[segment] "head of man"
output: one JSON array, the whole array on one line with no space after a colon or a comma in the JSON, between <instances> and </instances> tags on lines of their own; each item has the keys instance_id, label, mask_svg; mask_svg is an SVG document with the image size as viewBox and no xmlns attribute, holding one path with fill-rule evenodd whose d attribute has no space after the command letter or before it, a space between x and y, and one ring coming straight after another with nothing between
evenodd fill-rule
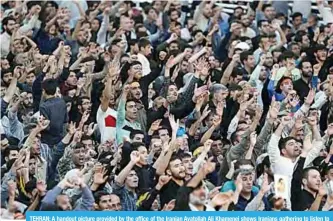
<instances>
[{"instance_id":1,"label":"head of man","mask_svg":"<svg viewBox=\"0 0 333 221\"><path fill-rule=\"evenodd\" d=\"M210 89L211 97L213 101L218 102L216 103L222 102L226 99L229 94L228 88L221 84L214 84Z\"/></svg>"},{"instance_id":2,"label":"head of man","mask_svg":"<svg viewBox=\"0 0 333 221\"><path fill-rule=\"evenodd\" d=\"M246 67L251 68L251 69L255 67L255 60L252 52L248 51L245 51L240 54L240 60L242 64Z\"/></svg>"},{"instance_id":3,"label":"head of man","mask_svg":"<svg viewBox=\"0 0 333 221\"><path fill-rule=\"evenodd\" d=\"M56 197L56 202L57 206L63 210L64 211L71 211L72 209L72 207L70 199L66 194L61 194Z\"/></svg>"},{"instance_id":4,"label":"head of man","mask_svg":"<svg viewBox=\"0 0 333 221\"><path fill-rule=\"evenodd\" d=\"M188 175L192 177L193 173L193 168L192 155L188 153L184 152L180 157L182 161L183 167L184 165L186 175Z\"/></svg>"},{"instance_id":5,"label":"head of man","mask_svg":"<svg viewBox=\"0 0 333 221\"><path fill-rule=\"evenodd\" d=\"M13 32L15 28L16 22L14 18L10 17L6 17L2 20L2 24L6 33L9 33L7 34L12 35Z\"/></svg>"},{"instance_id":6,"label":"head of man","mask_svg":"<svg viewBox=\"0 0 333 221\"><path fill-rule=\"evenodd\" d=\"M7 146L4 152L3 151L5 162L7 162L13 159L17 159L18 157L19 148L16 146L9 145L8 147L8 141L6 138L7 144L6 144L4 140L1 144L4 144L2 145Z\"/></svg>"},{"instance_id":7,"label":"head of man","mask_svg":"<svg viewBox=\"0 0 333 221\"><path fill-rule=\"evenodd\" d=\"M44 81L43 81L42 85L42 89L43 97L45 98L49 96L55 96L57 90L58 84L58 82L54 79L48 79Z\"/></svg>"},{"instance_id":8,"label":"head of man","mask_svg":"<svg viewBox=\"0 0 333 221\"><path fill-rule=\"evenodd\" d=\"M72 160L75 166L79 168L83 167L85 163L87 158L88 150L84 144L80 143L79 143L75 145L72 156Z\"/></svg>"},{"instance_id":9,"label":"head of man","mask_svg":"<svg viewBox=\"0 0 333 221\"><path fill-rule=\"evenodd\" d=\"M263 11L266 18L270 21L274 19L276 14L275 8L272 5L268 4L264 4L262 8Z\"/></svg>"},{"instance_id":10,"label":"head of man","mask_svg":"<svg viewBox=\"0 0 333 221\"><path fill-rule=\"evenodd\" d=\"M306 168L303 170L302 179L303 188L311 193L317 193L322 183L321 177L320 173L316 167L311 167L310 168Z\"/></svg>"},{"instance_id":11,"label":"head of man","mask_svg":"<svg viewBox=\"0 0 333 221\"><path fill-rule=\"evenodd\" d=\"M296 12L291 16L292 18L292 23L295 28L298 28L303 22L303 17L302 13L298 12Z\"/></svg>"},{"instance_id":12,"label":"head of man","mask_svg":"<svg viewBox=\"0 0 333 221\"><path fill-rule=\"evenodd\" d=\"M139 82L132 82L130 85L130 87L131 91L130 89L131 95L132 95L134 99L139 100L140 100L142 96L142 92Z\"/></svg>"},{"instance_id":13,"label":"head of man","mask_svg":"<svg viewBox=\"0 0 333 221\"><path fill-rule=\"evenodd\" d=\"M303 77L308 78L312 77L313 71L312 65L309 60L302 60L299 65L299 67L301 71Z\"/></svg>"},{"instance_id":14,"label":"head of man","mask_svg":"<svg viewBox=\"0 0 333 221\"><path fill-rule=\"evenodd\" d=\"M138 115L138 111L137 106L135 100L129 99L126 102L125 110L126 112L125 117L126 115L126 119L131 120L132 120L132 121L137 119Z\"/></svg>"},{"instance_id":15,"label":"head of man","mask_svg":"<svg viewBox=\"0 0 333 221\"><path fill-rule=\"evenodd\" d=\"M132 132L131 130L130 137L132 143L136 142L140 142L140 143L144 142L144 138L145 138L143 131L139 130L133 130Z\"/></svg>"},{"instance_id":16,"label":"head of man","mask_svg":"<svg viewBox=\"0 0 333 221\"><path fill-rule=\"evenodd\" d=\"M13 71L10 69L4 69L6 70L1 70L2 74L1 72L1 78L3 82L7 87L9 86L11 81L13 78Z\"/></svg>"},{"instance_id":17,"label":"head of man","mask_svg":"<svg viewBox=\"0 0 333 221\"><path fill-rule=\"evenodd\" d=\"M190 194L189 200L191 204L196 205L205 205L206 201L207 201L208 195L203 182L201 181L198 186L194 188L192 192Z\"/></svg>"},{"instance_id":18,"label":"head of man","mask_svg":"<svg viewBox=\"0 0 333 221\"><path fill-rule=\"evenodd\" d=\"M258 25L260 33L263 34L268 35L270 32L270 28L269 21L267 20L260 20L259 22L258 20Z\"/></svg>"},{"instance_id":19,"label":"head of man","mask_svg":"<svg viewBox=\"0 0 333 221\"><path fill-rule=\"evenodd\" d=\"M130 75L134 75L134 79L137 80L141 79L142 75L142 65L139 61L136 61L132 62L128 71L129 76Z\"/></svg>"},{"instance_id":20,"label":"head of man","mask_svg":"<svg viewBox=\"0 0 333 221\"><path fill-rule=\"evenodd\" d=\"M255 178L255 171L253 166L250 160L237 160L237 161L234 166L235 166L234 180L235 178L236 180L239 175L242 182L243 187L242 189L242 193L247 195L251 193L253 185Z\"/></svg>"},{"instance_id":21,"label":"head of man","mask_svg":"<svg viewBox=\"0 0 333 221\"><path fill-rule=\"evenodd\" d=\"M129 174L127 176L125 180L125 186L126 186L130 189L134 189L138 187L139 179L135 170L131 170Z\"/></svg>"},{"instance_id":22,"label":"head of man","mask_svg":"<svg viewBox=\"0 0 333 221\"><path fill-rule=\"evenodd\" d=\"M132 23L131 18L126 15L121 15L120 20L120 26L124 31L128 32L132 30L133 28L133 21Z\"/></svg>"},{"instance_id":23,"label":"head of man","mask_svg":"<svg viewBox=\"0 0 333 221\"><path fill-rule=\"evenodd\" d=\"M160 138L161 139L163 144L167 142L169 142L170 138L168 129L167 128L162 126L162 127L158 129L158 134Z\"/></svg>"},{"instance_id":24,"label":"head of man","mask_svg":"<svg viewBox=\"0 0 333 221\"><path fill-rule=\"evenodd\" d=\"M281 154L285 157L290 159L294 159L300 155L301 151L301 150L296 140L292 137L285 137L287 138L282 138L279 142L279 147Z\"/></svg>"},{"instance_id":25,"label":"head of man","mask_svg":"<svg viewBox=\"0 0 333 221\"><path fill-rule=\"evenodd\" d=\"M145 38L141 38L138 43L139 50L144 56L149 57L151 55L152 51L152 47L150 41Z\"/></svg>"},{"instance_id":26,"label":"head of man","mask_svg":"<svg viewBox=\"0 0 333 221\"><path fill-rule=\"evenodd\" d=\"M185 172L185 168L182 161L179 157L174 155L175 156L172 156L170 160L166 171L167 175L172 176L173 179L178 180L182 180L184 179L186 174Z\"/></svg>"},{"instance_id":27,"label":"head of man","mask_svg":"<svg viewBox=\"0 0 333 221\"><path fill-rule=\"evenodd\" d=\"M90 111L91 109L91 102L89 97L85 96L81 97L79 97L78 100L78 109L81 114L87 111Z\"/></svg>"},{"instance_id":28,"label":"head of man","mask_svg":"<svg viewBox=\"0 0 333 221\"><path fill-rule=\"evenodd\" d=\"M326 60L327 56L327 48L323 45L317 45L315 48L314 54L316 58L317 61L320 62L324 62Z\"/></svg>"}]
</instances>

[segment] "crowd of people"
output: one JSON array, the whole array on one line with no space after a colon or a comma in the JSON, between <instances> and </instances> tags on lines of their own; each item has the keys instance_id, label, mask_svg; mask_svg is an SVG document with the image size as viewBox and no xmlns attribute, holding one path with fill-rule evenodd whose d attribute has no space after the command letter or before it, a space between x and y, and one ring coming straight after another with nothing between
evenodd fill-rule
<instances>
[{"instance_id":1,"label":"crowd of people","mask_svg":"<svg viewBox=\"0 0 333 221\"><path fill-rule=\"evenodd\" d=\"M317 0L318 14L305 13L294 7L291 13L288 8L288 1L236 1L233 14L223 12L222 1L166 1L156 0L148 2L75 0L71 1L14 1L2 0L1 5L1 180L1 218L22 219L27 211L64 211L75 210L92 211L294 211L330 211L333 207L333 1Z\"/></svg>"}]
</instances>

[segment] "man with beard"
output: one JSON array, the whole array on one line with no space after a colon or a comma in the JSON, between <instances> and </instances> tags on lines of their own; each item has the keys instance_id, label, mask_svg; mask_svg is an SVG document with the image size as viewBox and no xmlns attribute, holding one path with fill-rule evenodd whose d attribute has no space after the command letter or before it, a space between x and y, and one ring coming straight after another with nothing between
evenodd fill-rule
<instances>
[{"instance_id":1,"label":"man with beard","mask_svg":"<svg viewBox=\"0 0 333 221\"><path fill-rule=\"evenodd\" d=\"M202 1L200 5L197 8L194 13L194 20L198 26L200 30L205 31L206 31L207 27L208 27L209 20L213 14L212 8L213 6L213 2L208 3L204 1Z\"/></svg>"},{"instance_id":2,"label":"man with beard","mask_svg":"<svg viewBox=\"0 0 333 221\"><path fill-rule=\"evenodd\" d=\"M71 71L70 71L69 75L68 75L66 80L62 83L60 85L61 94L66 95L67 95L68 91L69 91L76 88L78 81L77 77L75 72Z\"/></svg>"},{"instance_id":3,"label":"man with beard","mask_svg":"<svg viewBox=\"0 0 333 221\"><path fill-rule=\"evenodd\" d=\"M173 155L170 160L166 171L166 174L172 177L170 181L160 190L160 194L161 206L163 209L163 206L172 200L177 198L177 192L182 185L183 187L184 183L186 174L185 172L185 168L183 164L181 159L177 155Z\"/></svg>"},{"instance_id":4,"label":"man with beard","mask_svg":"<svg viewBox=\"0 0 333 221\"><path fill-rule=\"evenodd\" d=\"M252 72L255 66L255 59L252 52L246 51L245 51L240 54L240 56L241 68L240 68L243 73L243 79L248 79Z\"/></svg>"},{"instance_id":5,"label":"man with beard","mask_svg":"<svg viewBox=\"0 0 333 221\"><path fill-rule=\"evenodd\" d=\"M299 68L301 71L301 78L293 83L294 86L293 86L300 98L301 103L303 103L305 98L309 92L312 87L316 88L318 80L318 76L317 75L313 75L313 71L312 66L309 60L302 60L299 66Z\"/></svg>"},{"instance_id":6,"label":"man with beard","mask_svg":"<svg viewBox=\"0 0 333 221\"><path fill-rule=\"evenodd\" d=\"M207 162L203 164L198 172L186 185L179 188L177 193L175 209L177 211L216 211L211 205L207 204L208 195L203 182L206 176L215 170L215 163L213 163L211 157Z\"/></svg>"},{"instance_id":7,"label":"man with beard","mask_svg":"<svg viewBox=\"0 0 333 221\"><path fill-rule=\"evenodd\" d=\"M256 35L255 31L251 28L250 27L251 23L250 22L249 15L247 14L242 14L241 16L241 20L243 28L242 29L241 36L245 36L250 38L254 38Z\"/></svg>"},{"instance_id":8,"label":"man with beard","mask_svg":"<svg viewBox=\"0 0 333 221\"><path fill-rule=\"evenodd\" d=\"M3 19L2 24L4 31L0 36L1 46L1 56L2 58L6 58L10 51L11 36L15 28L16 22L14 18L10 17L7 17Z\"/></svg>"},{"instance_id":9,"label":"man with beard","mask_svg":"<svg viewBox=\"0 0 333 221\"><path fill-rule=\"evenodd\" d=\"M73 106L71 113L72 115L73 113L71 121L78 123L79 123L81 119L85 112L90 114L91 108L91 103L90 98L86 96L81 96L83 97L79 97L79 98L77 101L77 105L73 105ZM92 121L88 119L89 120L85 123L88 124Z\"/></svg>"}]
</instances>

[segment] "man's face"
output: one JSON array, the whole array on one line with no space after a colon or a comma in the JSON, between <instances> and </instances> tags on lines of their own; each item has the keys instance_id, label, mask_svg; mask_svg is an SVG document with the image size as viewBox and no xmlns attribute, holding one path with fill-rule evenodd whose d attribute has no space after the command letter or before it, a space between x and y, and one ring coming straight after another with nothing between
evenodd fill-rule
<instances>
[{"instance_id":1,"label":"man's face","mask_svg":"<svg viewBox=\"0 0 333 221\"><path fill-rule=\"evenodd\" d=\"M296 141L292 139L292 140L287 141L285 148L282 151L283 155L286 157L290 158L294 158L300 155L301 151L301 150L299 146Z\"/></svg>"},{"instance_id":2,"label":"man's face","mask_svg":"<svg viewBox=\"0 0 333 221\"><path fill-rule=\"evenodd\" d=\"M13 77L13 75L10 71L9 73L7 73L3 75L3 79L4 83L7 83L5 84L9 85Z\"/></svg>"},{"instance_id":3,"label":"man's face","mask_svg":"<svg viewBox=\"0 0 333 221\"><path fill-rule=\"evenodd\" d=\"M255 59L253 55L249 55L247 59L244 64L250 67L250 68L254 68L255 64Z\"/></svg>"},{"instance_id":4,"label":"man's face","mask_svg":"<svg viewBox=\"0 0 333 221\"><path fill-rule=\"evenodd\" d=\"M134 78L138 80L142 77L142 65L138 64L131 66L130 70L133 74L134 72Z\"/></svg>"},{"instance_id":5,"label":"man's face","mask_svg":"<svg viewBox=\"0 0 333 221\"><path fill-rule=\"evenodd\" d=\"M246 14L245 14L241 16L241 21L243 25L243 26L248 27L251 25L251 22L248 15Z\"/></svg>"},{"instance_id":6,"label":"man's face","mask_svg":"<svg viewBox=\"0 0 333 221\"><path fill-rule=\"evenodd\" d=\"M41 152L40 147L41 143L39 138L36 137L33 142L32 145L32 153L36 155L40 155L40 150Z\"/></svg>"},{"instance_id":7,"label":"man's face","mask_svg":"<svg viewBox=\"0 0 333 221\"><path fill-rule=\"evenodd\" d=\"M137 110L136 103L134 101L130 101L126 103L126 116L128 119L132 119L133 120L137 119Z\"/></svg>"},{"instance_id":8,"label":"man's face","mask_svg":"<svg viewBox=\"0 0 333 221\"><path fill-rule=\"evenodd\" d=\"M29 161L29 174L31 175L35 175L37 164L36 159L34 158L30 158Z\"/></svg>"},{"instance_id":9,"label":"man's face","mask_svg":"<svg viewBox=\"0 0 333 221\"><path fill-rule=\"evenodd\" d=\"M147 149L145 146L140 146L138 149L138 151L140 155L140 159L139 164L142 165L147 165L148 154Z\"/></svg>"},{"instance_id":10,"label":"man's face","mask_svg":"<svg viewBox=\"0 0 333 221\"><path fill-rule=\"evenodd\" d=\"M10 67L10 65L7 59L1 59L1 69L9 69Z\"/></svg>"},{"instance_id":11,"label":"man's face","mask_svg":"<svg viewBox=\"0 0 333 221\"><path fill-rule=\"evenodd\" d=\"M301 50L300 46L296 44L293 44L291 48L292 51L295 55L300 56Z\"/></svg>"},{"instance_id":12,"label":"man's face","mask_svg":"<svg viewBox=\"0 0 333 221\"><path fill-rule=\"evenodd\" d=\"M289 91L293 90L293 84L291 80L289 79L285 79L281 84L280 89L281 87L282 92L283 92L287 94L289 93Z\"/></svg>"},{"instance_id":13,"label":"man's face","mask_svg":"<svg viewBox=\"0 0 333 221\"><path fill-rule=\"evenodd\" d=\"M168 89L168 91L167 98L169 102L175 102L178 98L178 88L174 85L170 85Z\"/></svg>"},{"instance_id":14,"label":"man's face","mask_svg":"<svg viewBox=\"0 0 333 221\"><path fill-rule=\"evenodd\" d=\"M302 38L302 47L306 48L310 47L310 40L308 36L307 35L303 35Z\"/></svg>"},{"instance_id":15,"label":"man's face","mask_svg":"<svg viewBox=\"0 0 333 221\"><path fill-rule=\"evenodd\" d=\"M131 171L126 178L125 183L125 185L129 187L130 188L137 188L138 186L139 179L135 171L133 170L131 170Z\"/></svg>"},{"instance_id":16,"label":"man's face","mask_svg":"<svg viewBox=\"0 0 333 221\"><path fill-rule=\"evenodd\" d=\"M184 157L183 159L182 157L182 161L184 168L185 166L185 172L187 175L191 175L192 177L193 173L193 165L192 158L190 157Z\"/></svg>"},{"instance_id":17,"label":"man's face","mask_svg":"<svg viewBox=\"0 0 333 221\"><path fill-rule=\"evenodd\" d=\"M86 140L82 140L81 142L85 148L89 150L90 149L94 149L93 139L92 141L92 139L88 139Z\"/></svg>"},{"instance_id":18,"label":"man's face","mask_svg":"<svg viewBox=\"0 0 333 221\"><path fill-rule=\"evenodd\" d=\"M0 90L0 97L3 98L5 96L7 89L6 87L1 87Z\"/></svg>"},{"instance_id":19,"label":"man's face","mask_svg":"<svg viewBox=\"0 0 333 221\"><path fill-rule=\"evenodd\" d=\"M61 208L63 209L61 210L68 211L72 210L72 206L71 206L69 197L66 195L61 194L63 195L58 195L56 200L57 204L57 206L59 206Z\"/></svg>"},{"instance_id":20,"label":"man's face","mask_svg":"<svg viewBox=\"0 0 333 221\"><path fill-rule=\"evenodd\" d=\"M326 60L327 54L327 50L323 49L325 50L318 50L317 53L315 53L317 59L322 62Z\"/></svg>"},{"instance_id":21,"label":"man's face","mask_svg":"<svg viewBox=\"0 0 333 221\"><path fill-rule=\"evenodd\" d=\"M105 195L101 196L99 203L98 202L99 211L110 211L112 210L111 195Z\"/></svg>"},{"instance_id":22,"label":"man's face","mask_svg":"<svg viewBox=\"0 0 333 221\"><path fill-rule=\"evenodd\" d=\"M222 155L222 151L223 145L221 140L217 140L213 142L211 146L212 152L212 154L216 157Z\"/></svg>"},{"instance_id":23,"label":"man's face","mask_svg":"<svg viewBox=\"0 0 333 221\"><path fill-rule=\"evenodd\" d=\"M242 175L242 181L243 187L242 192L246 193L250 193L252 189L253 185L253 178L254 178L253 174L249 173L251 174Z\"/></svg>"},{"instance_id":24,"label":"man's face","mask_svg":"<svg viewBox=\"0 0 333 221\"><path fill-rule=\"evenodd\" d=\"M236 77L231 79L233 83L237 84L242 81L243 77L242 75L236 75Z\"/></svg>"},{"instance_id":25,"label":"man's face","mask_svg":"<svg viewBox=\"0 0 333 221\"><path fill-rule=\"evenodd\" d=\"M144 135L142 134L136 134L133 138L132 142L143 142L144 138Z\"/></svg>"},{"instance_id":26,"label":"man's face","mask_svg":"<svg viewBox=\"0 0 333 221\"><path fill-rule=\"evenodd\" d=\"M152 48L151 45L147 45L144 49L143 53L144 52L143 54L147 57L149 57L150 56L152 52Z\"/></svg>"},{"instance_id":27,"label":"man's face","mask_svg":"<svg viewBox=\"0 0 333 221\"><path fill-rule=\"evenodd\" d=\"M172 21L177 21L179 17L179 15L177 11L172 11L170 15L171 22Z\"/></svg>"},{"instance_id":28,"label":"man's face","mask_svg":"<svg viewBox=\"0 0 333 221\"><path fill-rule=\"evenodd\" d=\"M148 16L147 16L150 20L155 21L157 18L157 14L155 10L154 9L150 9L148 13Z\"/></svg>"},{"instance_id":29,"label":"man's face","mask_svg":"<svg viewBox=\"0 0 333 221\"><path fill-rule=\"evenodd\" d=\"M305 77L311 77L312 75L312 66L310 62L305 62L302 64L302 68L301 72L302 70L302 75Z\"/></svg>"},{"instance_id":30,"label":"man's face","mask_svg":"<svg viewBox=\"0 0 333 221\"><path fill-rule=\"evenodd\" d=\"M82 104L80 105L81 107L81 111L82 113L86 111L90 111L91 109L91 103L89 99L82 99Z\"/></svg>"},{"instance_id":31,"label":"man's face","mask_svg":"<svg viewBox=\"0 0 333 221\"><path fill-rule=\"evenodd\" d=\"M114 194L109 195L111 196L111 211L120 211L122 210L122 206L120 202L120 198L116 195Z\"/></svg>"},{"instance_id":32,"label":"man's face","mask_svg":"<svg viewBox=\"0 0 333 221\"><path fill-rule=\"evenodd\" d=\"M67 84L71 86L76 86L77 84L77 78L75 73L74 72L70 72L70 73L66 81Z\"/></svg>"},{"instance_id":33,"label":"man's face","mask_svg":"<svg viewBox=\"0 0 333 221\"><path fill-rule=\"evenodd\" d=\"M302 23L302 16L298 16L294 18L293 21L293 25L296 27L300 26Z\"/></svg>"},{"instance_id":34,"label":"man's face","mask_svg":"<svg viewBox=\"0 0 333 221\"><path fill-rule=\"evenodd\" d=\"M16 150L11 150L9 153L8 157L5 157L5 161L7 162L13 159L17 159L18 157L18 151Z\"/></svg>"},{"instance_id":35,"label":"man's face","mask_svg":"<svg viewBox=\"0 0 333 221\"><path fill-rule=\"evenodd\" d=\"M121 16L120 23L121 28L126 31L131 31L133 27L133 25L130 18L125 16Z\"/></svg>"},{"instance_id":36,"label":"man's face","mask_svg":"<svg viewBox=\"0 0 333 221\"><path fill-rule=\"evenodd\" d=\"M164 143L169 142L170 138L169 134L167 129L161 129L158 131L161 141L162 139L162 143Z\"/></svg>"},{"instance_id":37,"label":"man's face","mask_svg":"<svg viewBox=\"0 0 333 221\"><path fill-rule=\"evenodd\" d=\"M262 66L260 71L259 80L260 80L264 82L267 78L267 71L265 66Z\"/></svg>"},{"instance_id":38,"label":"man's face","mask_svg":"<svg viewBox=\"0 0 333 221\"><path fill-rule=\"evenodd\" d=\"M98 31L100 26L99 21L96 19L95 19L92 21L91 28L93 31Z\"/></svg>"},{"instance_id":39,"label":"man's face","mask_svg":"<svg viewBox=\"0 0 333 221\"><path fill-rule=\"evenodd\" d=\"M32 107L33 105L33 97L32 93L28 93L26 97L23 101L23 103L25 107Z\"/></svg>"},{"instance_id":40,"label":"man's face","mask_svg":"<svg viewBox=\"0 0 333 221\"><path fill-rule=\"evenodd\" d=\"M82 30L78 32L77 35L77 39L79 43L84 44L87 40L87 36L84 31L83 32Z\"/></svg>"},{"instance_id":41,"label":"man's face","mask_svg":"<svg viewBox=\"0 0 333 221\"><path fill-rule=\"evenodd\" d=\"M34 73L29 73L26 77L26 82L29 86L33 86L32 85L35 80L35 76Z\"/></svg>"},{"instance_id":42,"label":"man's face","mask_svg":"<svg viewBox=\"0 0 333 221\"><path fill-rule=\"evenodd\" d=\"M176 42L172 43L169 45L169 49L170 51L174 51L179 50L178 43L174 43Z\"/></svg>"},{"instance_id":43,"label":"man's face","mask_svg":"<svg viewBox=\"0 0 333 221\"><path fill-rule=\"evenodd\" d=\"M9 20L7 25L4 26L5 31L10 35L11 35L15 28L16 22L13 20Z\"/></svg>"},{"instance_id":44,"label":"man's face","mask_svg":"<svg viewBox=\"0 0 333 221\"><path fill-rule=\"evenodd\" d=\"M210 4L206 4L203 11L203 15L207 18L210 18L211 17L213 12L211 7Z\"/></svg>"},{"instance_id":45,"label":"man's face","mask_svg":"<svg viewBox=\"0 0 333 221\"><path fill-rule=\"evenodd\" d=\"M194 190L193 191L191 194L193 197L197 199L195 203L197 204L204 205L207 199L207 193L203 185L200 186L200 187Z\"/></svg>"},{"instance_id":46,"label":"man's face","mask_svg":"<svg viewBox=\"0 0 333 221\"><path fill-rule=\"evenodd\" d=\"M74 165L81 167L84 166L86 160L86 156L88 151L88 149L84 147L80 147L82 148L78 148L74 149L72 157L72 162L73 160Z\"/></svg>"},{"instance_id":47,"label":"man's face","mask_svg":"<svg viewBox=\"0 0 333 221\"><path fill-rule=\"evenodd\" d=\"M268 34L269 32L269 23L265 21L266 22L262 22L261 25L260 29L264 34Z\"/></svg>"},{"instance_id":48,"label":"man's face","mask_svg":"<svg viewBox=\"0 0 333 221\"><path fill-rule=\"evenodd\" d=\"M313 170L308 171L308 176L306 180L306 187L313 191L318 191L320 186L322 183L320 174L317 170L311 169Z\"/></svg>"},{"instance_id":49,"label":"man's face","mask_svg":"<svg viewBox=\"0 0 333 221\"><path fill-rule=\"evenodd\" d=\"M264 14L268 20L270 20L274 19L276 12L275 14L275 10L274 7L269 7L265 8Z\"/></svg>"},{"instance_id":50,"label":"man's face","mask_svg":"<svg viewBox=\"0 0 333 221\"><path fill-rule=\"evenodd\" d=\"M184 179L186 174L185 173L185 168L181 160L177 159L175 160L170 162L167 171L168 175L171 175L173 178L178 179Z\"/></svg>"}]
</instances>

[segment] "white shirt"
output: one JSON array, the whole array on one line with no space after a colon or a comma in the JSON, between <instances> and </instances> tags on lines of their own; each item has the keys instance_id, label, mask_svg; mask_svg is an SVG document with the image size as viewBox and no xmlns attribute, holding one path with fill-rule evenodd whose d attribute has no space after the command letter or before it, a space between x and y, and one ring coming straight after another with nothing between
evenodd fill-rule
<instances>
[{"instance_id":1,"label":"white shirt","mask_svg":"<svg viewBox=\"0 0 333 221\"><path fill-rule=\"evenodd\" d=\"M137 57L138 61L142 64L142 75L145 76L149 74L150 74L151 70L150 67L150 63L149 61L143 54L139 53L138 52Z\"/></svg>"},{"instance_id":2,"label":"white shirt","mask_svg":"<svg viewBox=\"0 0 333 221\"><path fill-rule=\"evenodd\" d=\"M256 35L255 31L251 28L247 27L245 32L242 28L241 32L241 36L245 36L250 38L254 38Z\"/></svg>"},{"instance_id":3,"label":"white shirt","mask_svg":"<svg viewBox=\"0 0 333 221\"><path fill-rule=\"evenodd\" d=\"M108 107L107 111L105 112L102 111L101 107L99 107L97 113L97 118L96 116L97 122L97 124L101 134L101 142L102 144L106 142L107 140L112 139L116 139L116 127L117 111L114 110Z\"/></svg>"},{"instance_id":4,"label":"white shirt","mask_svg":"<svg viewBox=\"0 0 333 221\"><path fill-rule=\"evenodd\" d=\"M1 57L6 58L10 51L10 48L11 36L6 32L4 32L4 33L0 35L1 51Z\"/></svg>"}]
</instances>

